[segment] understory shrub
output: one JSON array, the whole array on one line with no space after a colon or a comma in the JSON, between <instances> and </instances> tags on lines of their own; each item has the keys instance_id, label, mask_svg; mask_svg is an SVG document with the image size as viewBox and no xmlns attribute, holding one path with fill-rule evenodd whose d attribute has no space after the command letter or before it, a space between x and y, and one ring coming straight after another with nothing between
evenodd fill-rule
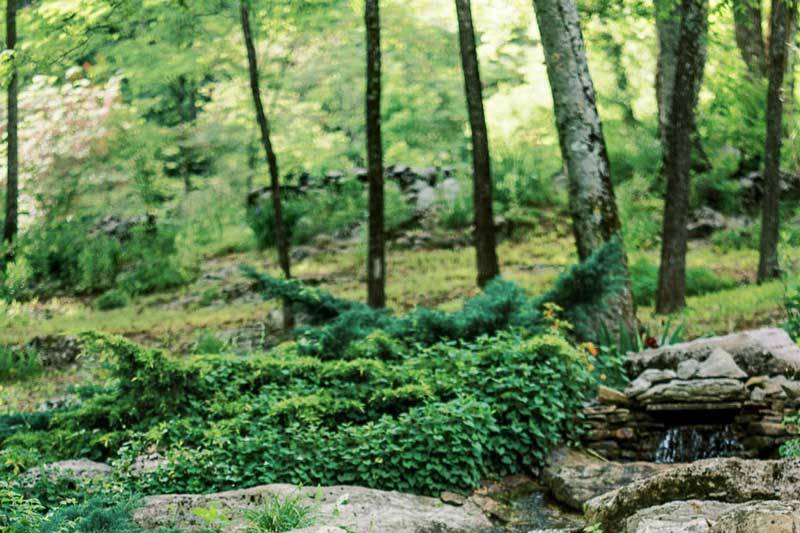
<instances>
[{"instance_id":1,"label":"understory shrub","mask_svg":"<svg viewBox=\"0 0 800 533\"><path fill-rule=\"evenodd\" d=\"M130 302L130 296L125 291L118 289L111 289L100 296L94 301L95 307L99 310L112 310L126 307Z\"/></svg>"}]
</instances>

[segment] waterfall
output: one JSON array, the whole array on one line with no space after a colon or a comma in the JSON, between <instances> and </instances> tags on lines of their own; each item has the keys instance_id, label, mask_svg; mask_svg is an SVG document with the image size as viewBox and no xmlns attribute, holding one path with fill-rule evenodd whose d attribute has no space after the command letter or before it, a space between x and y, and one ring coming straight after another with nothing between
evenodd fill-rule
<instances>
[{"instance_id":1,"label":"waterfall","mask_svg":"<svg viewBox=\"0 0 800 533\"><path fill-rule=\"evenodd\" d=\"M676 426L669 429L656 450L654 462L667 464L674 463L690 462L696 460L717 457L728 457L740 454L744 450L736 436L731 424L725 425L702 425Z\"/></svg>"}]
</instances>

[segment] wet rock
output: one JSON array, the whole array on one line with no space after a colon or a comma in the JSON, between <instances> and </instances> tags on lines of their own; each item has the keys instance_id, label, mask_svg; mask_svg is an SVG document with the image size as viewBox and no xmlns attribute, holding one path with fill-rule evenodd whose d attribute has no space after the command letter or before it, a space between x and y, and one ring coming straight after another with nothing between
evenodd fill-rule
<instances>
[{"instance_id":1,"label":"wet rock","mask_svg":"<svg viewBox=\"0 0 800 533\"><path fill-rule=\"evenodd\" d=\"M176 527L186 531L199 531L208 526L191 510L216 506L231 522L225 526L225 532L243 532L248 528L242 514L245 510L254 508L271 495L285 497L299 494L314 511L316 523L313 527L299 530L307 533L326 531L377 531L389 533L427 533L431 532L452 533L471 532L491 527L491 523L475 504L469 501L460 506L444 505L439 499L349 486L315 487L302 488L292 485L277 484L206 495L167 495L146 497L141 508L134 512L134 519L142 528Z\"/></svg>"},{"instance_id":2,"label":"wet rock","mask_svg":"<svg viewBox=\"0 0 800 533\"><path fill-rule=\"evenodd\" d=\"M561 448L552 453L548 465L542 472L542 483L549 488L553 496L560 502L575 510L582 510L584 503L598 496L637 480L643 479L678 466L643 462L635 462L625 463L605 461L581 451L565 448Z\"/></svg>"},{"instance_id":3,"label":"wet rock","mask_svg":"<svg viewBox=\"0 0 800 533\"><path fill-rule=\"evenodd\" d=\"M765 461L726 458L703 460L661 472L587 501L585 508L589 523L599 523L608 531L618 531L624 527L626 519L643 509L675 501L691 499L705 499L731 503L743 503L755 500L781 500L788 501L800 499L800 460Z\"/></svg>"},{"instance_id":4,"label":"wet rock","mask_svg":"<svg viewBox=\"0 0 800 533\"><path fill-rule=\"evenodd\" d=\"M737 505L722 514L710 530L711 533L779 533L800 531L800 501L759 501Z\"/></svg>"},{"instance_id":5,"label":"wet rock","mask_svg":"<svg viewBox=\"0 0 800 533\"><path fill-rule=\"evenodd\" d=\"M746 379L748 376L735 362L731 354L721 348L718 347L713 349L711 353L705 361L698 366L696 373L696 377L703 378L719 378Z\"/></svg>"},{"instance_id":6,"label":"wet rock","mask_svg":"<svg viewBox=\"0 0 800 533\"><path fill-rule=\"evenodd\" d=\"M718 520L721 515L733 508L735 504L713 501L690 500L672 502L662 505L652 507L639 511L627 519L625 529L626 533L706 533L710 531L712 524Z\"/></svg>"},{"instance_id":7,"label":"wet rock","mask_svg":"<svg viewBox=\"0 0 800 533\"><path fill-rule=\"evenodd\" d=\"M743 401L746 397L746 392L743 383L739 380L724 378L714 378L711 379L675 380L654 386L635 398L645 405L659 403L691 403Z\"/></svg>"}]
</instances>

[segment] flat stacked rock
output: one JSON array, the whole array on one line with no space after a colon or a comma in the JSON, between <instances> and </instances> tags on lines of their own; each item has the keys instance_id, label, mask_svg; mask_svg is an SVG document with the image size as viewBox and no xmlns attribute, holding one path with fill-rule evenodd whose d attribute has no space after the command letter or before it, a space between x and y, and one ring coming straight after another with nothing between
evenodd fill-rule
<instances>
[{"instance_id":1,"label":"flat stacked rock","mask_svg":"<svg viewBox=\"0 0 800 533\"><path fill-rule=\"evenodd\" d=\"M610 459L637 460L652 460L654 451L669 426L664 417L676 413L703 415L712 423L724 413L728 418L748 457L772 457L789 436L782 423L784 417L797 411L800 406L800 349L783 330L770 328L687 342L627 355L626 366L631 376L636 376L624 392L601 388L596 401L585 408L585 415L591 427L585 440L588 447Z\"/></svg>"}]
</instances>

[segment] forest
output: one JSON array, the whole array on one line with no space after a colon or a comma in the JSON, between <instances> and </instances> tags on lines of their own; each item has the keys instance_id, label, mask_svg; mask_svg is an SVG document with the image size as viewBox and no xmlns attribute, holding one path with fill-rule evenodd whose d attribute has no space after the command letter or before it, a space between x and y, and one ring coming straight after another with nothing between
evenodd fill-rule
<instances>
[{"instance_id":1,"label":"forest","mask_svg":"<svg viewBox=\"0 0 800 533\"><path fill-rule=\"evenodd\" d=\"M219 533L775 533L800 531L800 115L798 0L5 0L0 75L0 533Z\"/></svg>"}]
</instances>

